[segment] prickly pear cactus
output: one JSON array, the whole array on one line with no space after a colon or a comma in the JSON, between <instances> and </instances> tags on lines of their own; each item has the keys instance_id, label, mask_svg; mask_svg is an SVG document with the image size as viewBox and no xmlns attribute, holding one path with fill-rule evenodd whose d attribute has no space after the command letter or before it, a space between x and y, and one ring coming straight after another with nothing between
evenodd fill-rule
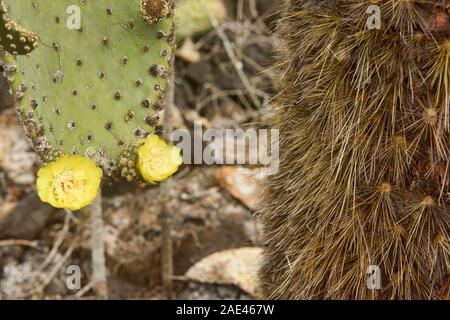
<instances>
[{"instance_id":1,"label":"prickly pear cactus","mask_svg":"<svg viewBox=\"0 0 450 320\"><path fill-rule=\"evenodd\" d=\"M102 169L106 176L122 176L131 181L137 176L135 161L136 148L146 136L154 132L163 106L172 54L173 24L173 1L163 0L57 0L2 0L3 19L0 29L0 49L4 49L4 68L17 103L17 108L29 136L45 162L52 162L63 155L77 155L93 159ZM78 17L80 22L79 28L75 25Z\"/></svg>"}]
</instances>

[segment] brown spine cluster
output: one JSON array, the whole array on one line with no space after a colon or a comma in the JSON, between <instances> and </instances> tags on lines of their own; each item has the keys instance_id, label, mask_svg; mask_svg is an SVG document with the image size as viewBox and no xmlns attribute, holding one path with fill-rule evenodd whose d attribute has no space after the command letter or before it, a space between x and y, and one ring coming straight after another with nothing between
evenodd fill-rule
<instances>
[{"instance_id":1,"label":"brown spine cluster","mask_svg":"<svg viewBox=\"0 0 450 320\"><path fill-rule=\"evenodd\" d=\"M167 17L172 12L174 4L174 0L141 0L140 5L140 12L144 20L150 23L155 23Z\"/></svg>"}]
</instances>

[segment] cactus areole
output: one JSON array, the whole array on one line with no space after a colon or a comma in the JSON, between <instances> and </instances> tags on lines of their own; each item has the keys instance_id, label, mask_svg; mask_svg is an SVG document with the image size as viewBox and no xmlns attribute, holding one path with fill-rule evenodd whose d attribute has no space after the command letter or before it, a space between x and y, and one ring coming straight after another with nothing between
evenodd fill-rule
<instances>
[{"instance_id":1,"label":"cactus areole","mask_svg":"<svg viewBox=\"0 0 450 320\"><path fill-rule=\"evenodd\" d=\"M107 0L60 0L56 1L42 0L2 0L1 6L0 44L2 65L16 101L16 107L28 135L45 163L53 163L63 156L80 156L93 161L102 169L105 177L142 181L137 166L137 149L148 135L154 134L163 107L173 52L174 25L173 20L173 1Z\"/></svg>"}]
</instances>

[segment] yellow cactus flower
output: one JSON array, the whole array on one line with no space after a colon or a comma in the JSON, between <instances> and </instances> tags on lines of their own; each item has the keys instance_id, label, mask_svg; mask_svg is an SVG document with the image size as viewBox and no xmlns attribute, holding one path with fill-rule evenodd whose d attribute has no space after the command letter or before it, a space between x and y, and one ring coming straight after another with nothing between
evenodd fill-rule
<instances>
[{"instance_id":1,"label":"yellow cactus flower","mask_svg":"<svg viewBox=\"0 0 450 320\"><path fill-rule=\"evenodd\" d=\"M166 180L177 171L182 162L181 150L175 146L166 144L163 140L156 135L149 135L145 140L144 144L138 148L138 167L142 176L148 183L153 184Z\"/></svg>"},{"instance_id":2,"label":"yellow cactus flower","mask_svg":"<svg viewBox=\"0 0 450 320\"><path fill-rule=\"evenodd\" d=\"M92 203L98 193L103 173L102 169L99 168L94 161L80 156L63 156L56 161L40 168L38 175L36 184L37 192L41 200L57 208L65 208L73 211L78 210Z\"/></svg>"}]
</instances>

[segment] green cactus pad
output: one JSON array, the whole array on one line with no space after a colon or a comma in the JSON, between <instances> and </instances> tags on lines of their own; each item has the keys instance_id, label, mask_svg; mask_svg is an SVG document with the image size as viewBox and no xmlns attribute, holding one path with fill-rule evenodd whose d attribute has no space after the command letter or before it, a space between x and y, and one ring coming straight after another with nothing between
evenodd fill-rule
<instances>
[{"instance_id":1,"label":"green cactus pad","mask_svg":"<svg viewBox=\"0 0 450 320\"><path fill-rule=\"evenodd\" d=\"M26 129L36 148L46 162L52 161L61 154L76 154L92 158L100 164L108 175L118 172L130 179L136 175L132 161L135 147L143 137L154 131L163 105L172 53L173 23L172 14L154 24L147 22L140 13L140 0L82 0L78 1L68 0L3 0L2 4L5 11L4 21L14 21L20 30L28 30L37 36L37 46L31 54L16 55L14 65L7 65L10 72L17 70L16 77L12 79L12 89L16 97L18 109ZM81 29L70 29L65 21L72 16L68 7L75 4L80 8Z\"/></svg>"}]
</instances>

